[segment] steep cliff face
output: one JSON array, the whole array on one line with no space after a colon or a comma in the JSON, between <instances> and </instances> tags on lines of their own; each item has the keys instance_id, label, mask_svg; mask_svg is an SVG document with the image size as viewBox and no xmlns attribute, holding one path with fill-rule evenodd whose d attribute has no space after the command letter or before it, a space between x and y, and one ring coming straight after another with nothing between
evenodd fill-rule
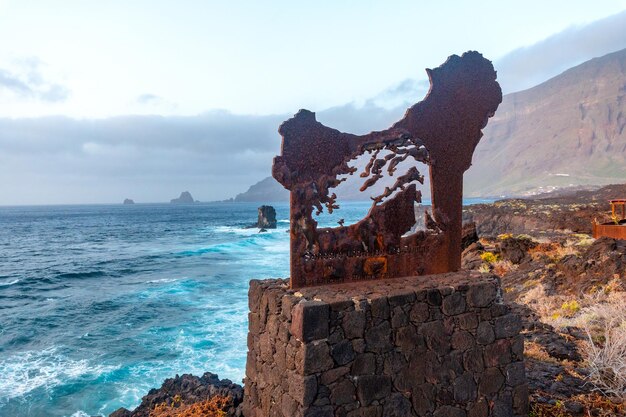
<instances>
[{"instance_id":1,"label":"steep cliff face","mask_svg":"<svg viewBox=\"0 0 626 417\"><path fill-rule=\"evenodd\" d=\"M528 194L544 191L549 187L588 184L604 184L622 181L626 176L626 49L590 60L530 89L505 96L496 114L485 129L483 137L474 154L473 165L465 176L465 196L477 195Z\"/></svg>"}]
</instances>

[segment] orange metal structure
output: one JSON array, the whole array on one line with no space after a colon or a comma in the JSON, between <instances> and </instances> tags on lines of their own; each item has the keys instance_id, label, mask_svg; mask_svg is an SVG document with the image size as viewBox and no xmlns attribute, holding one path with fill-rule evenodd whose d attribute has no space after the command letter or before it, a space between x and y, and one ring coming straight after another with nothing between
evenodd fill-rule
<instances>
[{"instance_id":1,"label":"orange metal structure","mask_svg":"<svg viewBox=\"0 0 626 417\"><path fill-rule=\"evenodd\" d=\"M626 199L614 199L610 200L613 222L607 223L601 223L593 222L593 238L608 237L616 239L626 239ZM621 208L621 218L618 218L617 210Z\"/></svg>"}]
</instances>

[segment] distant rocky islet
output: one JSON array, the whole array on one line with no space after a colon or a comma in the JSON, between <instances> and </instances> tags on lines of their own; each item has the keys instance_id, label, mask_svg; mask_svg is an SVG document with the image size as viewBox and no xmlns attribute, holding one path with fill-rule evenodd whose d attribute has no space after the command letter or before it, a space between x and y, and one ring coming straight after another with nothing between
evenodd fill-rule
<instances>
[{"instance_id":1,"label":"distant rocky islet","mask_svg":"<svg viewBox=\"0 0 626 417\"><path fill-rule=\"evenodd\" d=\"M171 199L170 202L172 204L193 204L199 202L193 199L193 197L189 191L183 191L178 198ZM134 200L130 198L125 198L122 204L125 205L131 205L136 204Z\"/></svg>"},{"instance_id":2,"label":"distant rocky islet","mask_svg":"<svg viewBox=\"0 0 626 417\"><path fill-rule=\"evenodd\" d=\"M170 203L173 204L191 204L196 203L196 202L188 190L183 192L181 192L180 196L177 198L171 199Z\"/></svg>"}]
</instances>

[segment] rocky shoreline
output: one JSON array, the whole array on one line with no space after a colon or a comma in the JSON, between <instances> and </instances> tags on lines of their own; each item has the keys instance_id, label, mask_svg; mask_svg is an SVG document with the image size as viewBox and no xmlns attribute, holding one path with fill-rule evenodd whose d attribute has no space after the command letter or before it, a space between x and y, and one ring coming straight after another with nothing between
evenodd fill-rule
<instances>
[{"instance_id":1,"label":"rocky shoreline","mask_svg":"<svg viewBox=\"0 0 626 417\"><path fill-rule=\"evenodd\" d=\"M495 236L506 233L519 234L530 234L539 237L548 237L556 235L565 235L573 233L591 233L591 223L593 219L603 222L610 220L610 210L609 199L626 197L626 184L618 184L604 187L594 190L582 190L569 193L564 191L556 195L551 193L537 196L533 199L510 199L497 201L492 204L480 204L464 207L463 215L465 223L471 222L475 223L480 236Z\"/></svg>"}]
</instances>

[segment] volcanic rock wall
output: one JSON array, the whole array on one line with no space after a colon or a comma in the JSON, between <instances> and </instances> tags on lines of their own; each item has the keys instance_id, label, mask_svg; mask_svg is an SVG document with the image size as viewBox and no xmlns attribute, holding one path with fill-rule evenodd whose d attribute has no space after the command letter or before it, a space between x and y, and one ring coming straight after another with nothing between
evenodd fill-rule
<instances>
[{"instance_id":1,"label":"volcanic rock wall","mask_svg":"<svg viewBox=\"0 0 626 417\"><path fill-rule=\"evenodd\" d=\"M249 296L250 305L247 366L245 382L244 413L246 417L342 416L354 417L431 416L436 417L527 416L528 400L523 358L523 340L519 333L522 322L499 300L500 287L497 277L471 272L459 273L317 287L289 290L287 280L251 281Z\"/></svg>"}]
</instances>

